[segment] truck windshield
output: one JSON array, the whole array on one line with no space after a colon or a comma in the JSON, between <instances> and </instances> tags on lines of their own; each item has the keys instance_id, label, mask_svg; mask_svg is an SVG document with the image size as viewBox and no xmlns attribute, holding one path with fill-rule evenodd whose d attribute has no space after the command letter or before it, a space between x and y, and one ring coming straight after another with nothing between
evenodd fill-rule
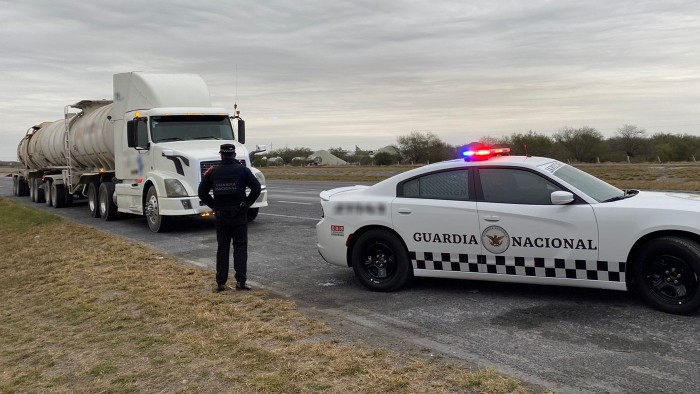
<instances>
[{"instance_id":1,"label":"truck windshield","mask_svg":"<svg viewBox=\"0 0 700 394\"><path fill-rule=\"evenodd\" d=\"M233 140L234 138L232 127L228 116L224 115L170 115L166 116L153 116L150 120L152 142L156 143L174 141L199 140L211 139L214 140Z\"/></svg>"}]
</instances>

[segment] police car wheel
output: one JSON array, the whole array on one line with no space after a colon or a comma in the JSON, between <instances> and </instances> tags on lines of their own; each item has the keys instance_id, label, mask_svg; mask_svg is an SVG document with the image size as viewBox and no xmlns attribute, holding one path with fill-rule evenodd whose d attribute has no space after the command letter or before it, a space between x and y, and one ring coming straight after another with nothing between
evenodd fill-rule
<instances>
[{"instance_id":1,"label":"police car wheel","mask_svg":"<svg viewBox=\"0 0 700 394\"><path fill-rule=\"evenodd\" d=\"M385 230L370 230L360 236L353 249L352 258L352 265L356 276L361 283L370 290L386 292L396 290L406 284L411 276L411 270L409 264L408 254L402 242L393 234Z\"/></svg>"},{"instance_id":2,"label":"police car wheel","mask_svg":"<svg viewBox=\"0 0 700 394\"><path fill-rule=\"evenodd\" d=\"M634 269L634 274L639 293L650 305L659 310L676 314L690 315L700 310L700 245L692 240L681 238L663 237L649 241L642 251L638 254L639 258Z\"/></svg>"}]
</instances>

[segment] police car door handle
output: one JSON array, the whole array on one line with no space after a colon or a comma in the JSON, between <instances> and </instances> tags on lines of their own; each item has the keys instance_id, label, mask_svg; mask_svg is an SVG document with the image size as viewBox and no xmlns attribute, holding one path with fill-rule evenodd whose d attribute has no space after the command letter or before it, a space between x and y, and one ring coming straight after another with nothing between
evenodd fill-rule
<instances>
[{"instance_id":1,"label":"police car door handle","mask_svg":"<svg viewBox=\"0 0 700 394\"><path fill-rule=\"evenodd\" d=\"M408 208L400 208L396 211L401 214L410 214L412 211Z\"/></svg>"},{"instance_id":2,"label":"police car door handle","mask_svg":"<svg viewBox=\"0 0 700 394\"><path fill-rule=\"evenodd\" d=\"M484 220L490 222L496 222L500 220L500 217L493 215L488 215L483 217Z\"/></svg>"}]
</instances>

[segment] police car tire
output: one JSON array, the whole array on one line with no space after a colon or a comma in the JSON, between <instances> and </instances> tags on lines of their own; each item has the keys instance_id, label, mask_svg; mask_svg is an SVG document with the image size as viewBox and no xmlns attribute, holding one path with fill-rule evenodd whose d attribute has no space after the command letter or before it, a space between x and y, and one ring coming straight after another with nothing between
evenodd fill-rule
<instances>
[{"instance_id":1,"label":"police car tire","mask_svg":"<svg viewBox=\"0 0 700 394\"><path fill-rule=\"evenodd\" d=\"M675 314L688 315L694 314L700 310L700 245L696 242L685 238L667 237L650 240L640 252L634 268L634 274L637 290L643 299L653 307L662 311ZM666 294L675 288L671 286L660 286L665 281L671 281L675 279L685 285L687 295L675 298Z\"/></svg>"},{"instance_id":2,"label":"police car tire","mask_svg":"<svg viewBox=\"0 0 700 394\"><path fill-rule=\"evenodd\" d=\"M352 265L356 276L363 285L372 291L387 292L396 290L407 284L412 276L408 254L405 247L398 237L386 230L375 229L362 234L355 244L352 253ZM368 267L366 263L369 255L374 255L371 260L376 261L378 254L384 255L389 261L386 265L386 277L382 279L382 274L378 274L376 266Z\"/></svg>"}]
</instances>

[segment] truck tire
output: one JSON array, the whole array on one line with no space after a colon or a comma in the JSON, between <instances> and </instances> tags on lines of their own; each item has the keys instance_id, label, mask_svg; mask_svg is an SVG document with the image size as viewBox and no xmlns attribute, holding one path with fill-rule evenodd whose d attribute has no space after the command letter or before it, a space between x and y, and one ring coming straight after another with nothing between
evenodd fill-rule
<instances>
[{"instance_id":1,"label":"truck tire","mask_svg":"<svg viewBox=\"0 0 700 394\"><path fill-rule=\"evenodd\" d=\"M65 189L63 185L59 184L55 182L51 182L51 205L56 208L62 208L66 206L66 200Z\"/></svg>"},{"instance_id":2,"label":"truck tire","mask_svg":"<svg viewBox=\"0 0 700 394\"><path fill-rule=\"evenodd\" d=\"M34 191L34 198L31 200L36 203L42 203L46 201L45 198L45 194L44 189L40 188L41 180L38 178L32 178L31 180L32 184L32 188Z\"/></svg>"},{"instance_id":3,"label":"truck tire","mask_svg":"<svg viewBox=\"0 0 700 394\"><path fill-rule=\"evenodd\" d=\"M656 309L673 314L690 315L700 311L700 244L689 239L673 237L662 237L648 241L642 250L637 254L638 258L634 262L634 277L637 291L646 302Z\"/></svg>"},{"instance_id":4,"label":"truck tire","mask_svg":"<svg viewBox=\"0 0 700 394\"><path fill-rule=\"evenodd\" d=\"M37 202L36 195L36 190L33 178L28 179L28 183L30 191L30 201L33 202Z\"/></svg>"},{"instance_id":5,"label":"truck tire","mask_svg":"<svg viewBox=\"0 0 700 394\"><path fill-rule=\"evenodd\" d=\"M95 182L90 182L87 191L88 207L90 211L90 216L94 218L100 218L100 213L98 205L99 203L98 196L99 198L99 183Z\"/></svg>"},{"instance_id":6,"label":"truck tire","mask_svg":"<svg viewBox=\"0 0 700 394\"><path fill-rule=\"evenodd\" d=\"M167 216L160 215L157 191L156 190L155 186L151 186L147 192L146 199L144 205L144 214L146 217L149 228L152 232L158 233L168 231L171 225L172 218Z\"/></svg>"},{"instance_id":7,"label":"truck tire","mask_svg":"<svg viewBox=\"0 0 700 394\"><path fill-rule=\"evenodd\" d=\"M259 212L259 208L249 208L247 211L247 221L249 222L253 222L257 216Z\"/></svg>"},{"instance_id":8,"label":"truck tire","mask_svg":"<svg viewBox=\"0 0 700 394\"><path fill-rule=\"evenodd\" d=\"M113 197L115 189L114 183L108 181L102 183L99 188L99 205L98 203L100 217L106 221L111 221L116 219L118 215L117 207L114 201Z\"/></svg>"},{"instance_id":9,"label":"truck tire","mask_svg":"<svg viewBox=\"0 0 700 394\"><path fill-rule=\"evenodd\" d=\"M45 202L47 206L52 206L52 200L53 202L51 191L52 193L51 187L53 182L49 180L51 178L47 178L47 180L43 182L43 193Z\"/></svg>"},{"instance_id":10,"label":"truck tire","mask_svg":"<svg viewBox=\"0 0 700 394\"><path fill-rule=\"evenodd\" d=\"M18 178L18 188L19 186L18 196L29 196L30 193L29 186L28 182L26 180Z\"/></svg>"},{"instance_id":11,"label":"truck tire","mask_svg":"<svg viewBox=\"0 0 700 394\"><path fill-rule=\"evenodd\" d=\"M19 181L18 177L14 176L13 177L13 195L15 196L19 196Z\"/></svg>"}]
</instances>

